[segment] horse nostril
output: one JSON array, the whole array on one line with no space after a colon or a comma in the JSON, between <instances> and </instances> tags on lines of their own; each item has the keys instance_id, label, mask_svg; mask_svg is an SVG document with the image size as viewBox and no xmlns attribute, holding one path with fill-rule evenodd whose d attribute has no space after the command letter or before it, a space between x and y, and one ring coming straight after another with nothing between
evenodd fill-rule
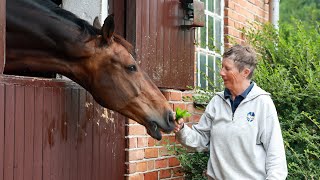
<instances>
[{"instance_id":1,"label":"horse nostril","mask_svg":"<svg viewBox=\"0 0 320 180\"><path fill-rule=\"evenodd\" d=\"M173 113L172 111L168 111L167 116L167 122L169 126L170 124L170 122L174 122Z\"/></svg>"}]
</instances>

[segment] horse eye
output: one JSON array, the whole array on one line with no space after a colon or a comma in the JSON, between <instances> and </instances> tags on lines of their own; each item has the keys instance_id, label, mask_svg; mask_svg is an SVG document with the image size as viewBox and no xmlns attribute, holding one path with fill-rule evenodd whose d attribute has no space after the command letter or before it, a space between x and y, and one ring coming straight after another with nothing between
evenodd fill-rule
<instances>
[{"instance_id":1,"label":"horse eye","mask_svg":"<svg viewBox=\"0 0 320 180\"><path fill-rule=\"evenodd\" d=\"M127 67L128 71L133 72L137 71L137 69L136 65L130 65Z\"/></svg>"}]
</instances>

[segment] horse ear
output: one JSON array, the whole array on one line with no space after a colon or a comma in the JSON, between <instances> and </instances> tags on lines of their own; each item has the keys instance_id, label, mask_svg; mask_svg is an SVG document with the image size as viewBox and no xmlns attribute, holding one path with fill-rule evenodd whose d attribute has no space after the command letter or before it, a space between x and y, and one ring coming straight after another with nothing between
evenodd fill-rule
<instances>
[{"instance_id":1,"label":"horse ear","mask_svg":"<svg viewBox=\"0 0 320 180\"><path fill-rule=\"evenodd\" d=\"M98 16L96 16L93 22L93 26L98 29L101 29L102 27L100 22Z\"/></svg>"},{"instance_id":2,"label":"horse ear","mask_svg":"<svg viewBox=\"0 0 320 180\"><path fill-rule=\"evenodd\" d=\"M115 27L114 18L114 14L109 15L107 18L106 18L102 27L102 35L104 39L107 43L111 40L111 38L113 35Z\"/></svg>"}]
</instances>

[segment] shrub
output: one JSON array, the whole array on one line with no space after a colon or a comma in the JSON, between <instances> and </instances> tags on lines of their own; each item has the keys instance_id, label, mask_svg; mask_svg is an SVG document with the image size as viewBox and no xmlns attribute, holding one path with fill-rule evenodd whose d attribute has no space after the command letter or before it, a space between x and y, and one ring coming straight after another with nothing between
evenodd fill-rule
<instances>
[{"instance_id":1,"label":"shrub","mask_svg":"<svg viewBox=\"0 0 320 180\"><path fill-rule=\"evenodd\" d=\"M174 144L172 145L167 142L166 147L169 153L176 156L180 162L182 169L182 171L185 175L185 179L190 180L207 180L206 174L205 172L207 167L207 163L209 159L209 153L207 152L191 152L187 150L187 148L180 146L182 145Z\"/></svg>"},{"instance_id":2,"label":"shrub","mask_svg":"<svg viewBox=\"0 0 320 180\"><path fill-rule=\"evenodd\" d=\"M272 94L272 97L277 109L284 139L289 172L288 179L320 179L320 153L319 149L320 137L320 128L319 124L320 116L320 108L317 106L320 101L320 56L319 52L320 46L320 33L319 24L305 24L297 21L293 24L280 24L280 30L274 29L272 25L268 24L263 25L261 30L250 29L244 32L248 40L255 49L259 55L259 62L256 73L253 80L261 87Z\"/></svg>"}]
</instances>

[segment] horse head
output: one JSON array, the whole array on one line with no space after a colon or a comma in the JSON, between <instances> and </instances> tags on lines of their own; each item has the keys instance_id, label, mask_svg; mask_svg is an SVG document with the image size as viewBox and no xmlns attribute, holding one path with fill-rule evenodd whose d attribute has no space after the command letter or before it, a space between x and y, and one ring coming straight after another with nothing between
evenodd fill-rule
<instances>
[{"instance_id":1,"label":"horse head","mask_svg":"<svg viewBox=\"0 0 320 180\"><path fill-rule=\"evenodd\" d=\"M114 33L115 26L113 16L109 15L105 20L101 29L95 28L69 12L61 9L47 1L26 0L22 1L8 1L7 6L7 60L5 70L6 73L22 71L26 69L38 72L54 72L62 74L73 80L90 92L94 99L102 106L120 113L132 119L145 126L149 135L156 139L160 140L162 137L160 130L164 132L171 132L174 127L173 113L169 104L163 95L151 80L138 65L132 54L132 46L125 40ZM21 6L30 7L34 8L25 8ZM50 11L46 9L53 7ZM48 12L53 14L47 15Z\"/></svg>"},{"instance_id":2,"label":"horse head","mask_svg":"<svg viewBox=\"0 0 320 180\"><path fill-rule=\"evenodd\" d=\"M78 77L88 76L88 79L84 81L79 80L82 84L93 96L98 103L106 108L114 110L132 119L145 126L149 134L156 139L161 140L161 134L159 130L166 132L172 131L174 123L172 112L170 106L161 92L142 69L138 65L132 55L130 44L119 36L114 33L114 23L113 16L109 15L106 19L101 29L101 34L86 44L92 54L81 64L86 72L74 70L74 73L80 75Z\"/></svg>"}]
</instances>

